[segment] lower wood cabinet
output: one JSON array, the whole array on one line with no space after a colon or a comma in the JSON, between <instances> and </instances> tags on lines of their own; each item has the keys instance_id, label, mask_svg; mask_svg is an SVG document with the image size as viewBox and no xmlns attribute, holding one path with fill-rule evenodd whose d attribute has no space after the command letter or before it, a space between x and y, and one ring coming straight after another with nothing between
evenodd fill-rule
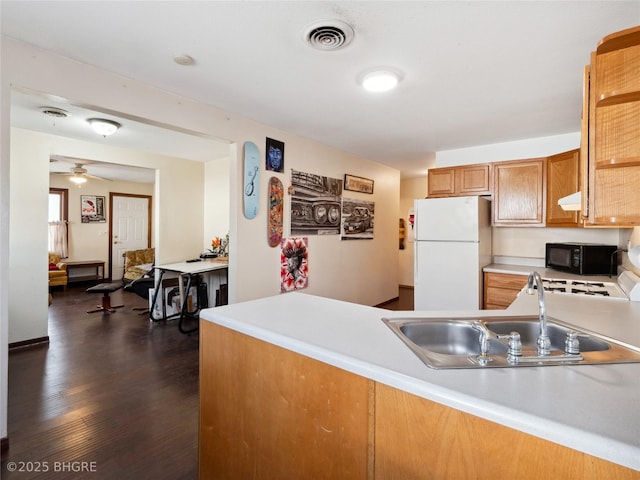
<instances>
[{"instance_id":1,"label":"lower wood cabinet","mask_svg":"<svg viewBox=\"0 0 640 480\"><path fill-rule=\"evenodd\" d=\"M484 272L484 297L483 308L500 310L508 308L516 298L518 294L526 284L528 280L528 276L522 275Z\"/></svg>"},{"instance_id":2,"label":"lower wood cabinet","mask_svg":"<svg viewBox=\"0 0 640 480\"><path fill-rule=\"evenodd\" d=\"M552 478L591 480L637 478L637 472L413 395L206 321L200 321L200 395L199 478L203 480L230 479L334 479L365 480Z\"/></svg>"}]
</instances>

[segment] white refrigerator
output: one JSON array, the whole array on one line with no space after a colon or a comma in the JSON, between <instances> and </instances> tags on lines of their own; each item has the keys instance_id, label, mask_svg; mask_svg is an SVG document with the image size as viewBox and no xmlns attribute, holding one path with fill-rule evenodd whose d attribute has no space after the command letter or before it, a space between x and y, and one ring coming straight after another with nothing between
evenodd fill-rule
<instances>
[{"instance_id":1,"label":"white refrigerator","mask_svg":"<svg viewBox=\"0 0 640 480\"><path fill-rule=\"evenodd\" d=\"M465 197L434 198L414 200L415 223L414 228L414 310L476 310L482 308L482 268L492 262L490 211L490 202L487 197L469 196Z\"/></svg>"}]
</instances>

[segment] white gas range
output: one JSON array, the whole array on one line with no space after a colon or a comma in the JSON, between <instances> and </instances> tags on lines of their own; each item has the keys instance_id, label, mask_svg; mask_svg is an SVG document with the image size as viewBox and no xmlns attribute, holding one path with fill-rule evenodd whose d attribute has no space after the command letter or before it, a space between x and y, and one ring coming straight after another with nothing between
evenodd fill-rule
<instances>
[{"instance_id":1,"label":"white gas range","mask_svg":"<svg viewBox=\"0 0 640 480\"><path fill-rule=\"evenodd\" d=\"M616 300L630 301L640 301L640 279L631 272L624 272L619 276L617 280L608 281L573 279L549 278L543 278L543 287L546 293L585 296L604 298Z\"/></svg>"}]
</instances>

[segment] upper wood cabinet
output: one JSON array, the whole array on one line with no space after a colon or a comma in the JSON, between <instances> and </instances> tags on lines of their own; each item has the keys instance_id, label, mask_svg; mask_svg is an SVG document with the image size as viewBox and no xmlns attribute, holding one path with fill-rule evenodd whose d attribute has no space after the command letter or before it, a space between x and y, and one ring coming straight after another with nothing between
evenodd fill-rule
<instances>
[{"instance_id":1,"label":"upper wood cabinet","mask_svg":"<svg viewBox=\"0 0 640 480\"><path fill-rule=\"evenodd\" d=\"M428 169L428 197L466 196L467 195L487 195L491 194L491 164L474 164L462 166Z\"/></svg>"},{"instance_id":2,"label":"upper wood cabinet","mask_svg":"<svg viewBox=\"0 0 640 480\"><path fill-rule=\"evenodd\" d=\"M545 226L545 197L544 192L546 173L545 165L546 157L524 160L493 163L493 190L492 213L492 226Z\"/></svg>"},{"instance_id":3,"label":"upper wood cabinet","mask_svg":"<svg viewBox=\"0 0 640 480\"><path fill-rule=\"evenodd\" d=\"M547 159L546 210L546 227L580 227L582 222L578 211L565 211L557 203L559 199L576 192L580 191L580 151L577 149L548 157Z\"/></svg>"},{"instance_id":4,"label":"upper wood cabinet","mask_svg":"<svg viewBox=\"0 0 640 480\"><path fill-rule=\"evenodd\" d=\"M586 211L582 211L588 225L599 226L640 226L640 26L606 36L600 43L596 51L592 53L588 94L589 95L588 132L583 132L583 136L588 134L588 183Z\"/></svg>"},{"instance_id":5,"label":"upper wood cabinet","mask_svg":"<svg viewBox=\"0 0 640 480\"><path fill-rule=\"evenodd\" d=\"M427 180L428 182L427 197L437 197L454 196L456 195L455 186L455 167L449 168L437 168L429 169L427 173Z\"/></svg>"}]
</instances>

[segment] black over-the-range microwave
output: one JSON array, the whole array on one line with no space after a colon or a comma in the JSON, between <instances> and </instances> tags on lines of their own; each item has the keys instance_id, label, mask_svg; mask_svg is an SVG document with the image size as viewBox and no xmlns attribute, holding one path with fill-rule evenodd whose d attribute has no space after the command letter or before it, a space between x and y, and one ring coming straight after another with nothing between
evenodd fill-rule
<instances>
[{"instance_id":1,"label":"black over-the-range microwave","mask_svg":"<svg viewBox=\"0 0 640 480\"><path fill-rule=\"evenodd\" d=\"M618 247L614 245L610 245L586 243L547 243L546 248L545 263L547 268L560 270L582 275L606 275L610 273L612 269L612 263L616 260L612 258Z\"/></svg>"}]
</instances>

